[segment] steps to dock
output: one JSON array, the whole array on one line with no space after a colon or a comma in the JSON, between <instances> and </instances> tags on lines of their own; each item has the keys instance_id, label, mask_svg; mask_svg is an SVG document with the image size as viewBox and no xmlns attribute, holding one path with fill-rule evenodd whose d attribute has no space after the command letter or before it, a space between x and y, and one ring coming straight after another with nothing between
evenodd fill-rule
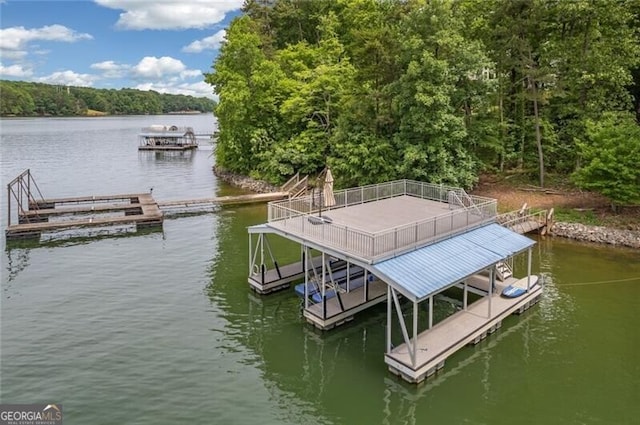
<instances>
[{"instance_id":1,"label":"steps to dock","mask_svg":"<svg viewBox=\"0 0 640 425\"><path fill-rule=\"evenodd\" d=\"M553 225L554 219L554 209L544 210L534 210L528 207L527 203L524 203L522 207L518 210L501 214L496 217L498 223L518 233L523 234L534 232L538 232L544 236Z\"/></svg>"}]
</instances>

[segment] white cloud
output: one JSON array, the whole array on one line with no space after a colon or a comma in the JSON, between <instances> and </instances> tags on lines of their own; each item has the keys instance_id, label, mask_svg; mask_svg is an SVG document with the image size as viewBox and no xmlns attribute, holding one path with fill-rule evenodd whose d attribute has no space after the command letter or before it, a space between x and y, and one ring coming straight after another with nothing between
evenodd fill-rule
<instances>
[{"instance_id":1,"label":"white cloud","mask_svg":"<svg viewBox=\"0 0 640 425\"><path fill-rule=\"evenodd\" d=\"M195 53L199 53L205 50L215 50L219 49L220 45L224 40L226 34L226 30L220 30L215 34L211 36L204 38L200 40L197 40L182 48L182 52Z\"/></svg>"},{"instance_id":2,"label":"white cloud","mask_svg":"<svg viewBox=\"0 0 640 425\"><path fill-rule=\"evenodd\" d=\"M180 76L183 80L184 79L199 77L203 75L202 71L198 70L186 70L182 72L181 71Z\"/></svg>"},{"instance_id":3,"label":"white cloud","mask_svg":"<svg viewBox=\"0 0 640 425\"><path fill-rule=\"evenodd\" d=\"M71 29L61 25L52 25L39 28L27 29L22 26L0 29L0 50L4 51L12 51L14 52L24 50L29 42L40 40L64 42L73 42L81 40L94 38L89 34L83 33L79 33Z\"/></svg>"},{"instance_id":4,"label":"white cloud","mask_svg":"<svg viewBox=\"0 0 640 425\"><path fill-rule=\"evenodd\" d=\"M119 64L111 60L92 64L91 63L90 67L97 70L102 72L102 76L105 78L119 78L125 75L126 71L132 68L128 65L124 64Z\"/></svg>"},{"instance_id":5,"label":"white cloud","mask_svg":"<svg viewBox=\"0 0 640 425\"><path fill-rule=\"evenodd\" d=\"M189 84L187 83L178 84L156 83L143 83L136 86L135 88L141 90L153 90L161 93L190 95L196 97L207 97L213 99L215 99L212 86L203 81Z\"/></svg>"},{"instance_id":6,"label":"white cloud","mask_svg":"<svg viewBox=\"0 0 640 425\"><path fill-rule=\"evenodd\" d=\"M222 21L228 12L239 10L243 4L243 0L158 0L152 1L130 0L96 0L97 4L113 9L123 10L116 24L118 28L133 30L156 29L172 29L205 28Z\"/></svg>"},{"instance_id":7,"label":"white cloud","mask_svg":"<svg viewBox=\"0 0 640 425\"><path fill-rule=\"evenodd\" d=\"M149 56L143 58L139 63L132 68L132 76L136 79L141 80L145 79L156 80L176 78L184 79L203 75L200 70L189 70L181 60L166 56L159 58L153 56Z\"/></svg>"},{"instance_id":8,"label":"white cloud","mask_svg":"<svg viewBox=\"0 0 640 425\"><path fill-rule=\"evenodd\" d=\"M80 74L69 70L65 70L67 71L55 72L47 76L38 78L37 81L48 84L53 84L77 86L81 87L85 86L92 86L97 78L96 76L88 74Z\"/></svg>"},{"instance_id":9,"label":"white cloud","mask_svg":"<svg viewBox=\"0 0 640 425\"><path fill-rule=\"evenodd\" d=\"M30 77L33 73L32 69L28 68L23 68L23 65L16 64L8 66L4 66L0 63L0 76L6 77L10 77L21 78Z\"/></svg>"},{"instance_id":10,"label":"white cloud","mask_svg":"<svg viewBox=\"0 0 640 425\"><path fill-rule=\"evenodd\" d=\"M3 60L4 59L17 60L21 60L25 58L26 57L28 52L23 50L4 50L0 49L0 54Z\"/></svg>"}]
</instances>

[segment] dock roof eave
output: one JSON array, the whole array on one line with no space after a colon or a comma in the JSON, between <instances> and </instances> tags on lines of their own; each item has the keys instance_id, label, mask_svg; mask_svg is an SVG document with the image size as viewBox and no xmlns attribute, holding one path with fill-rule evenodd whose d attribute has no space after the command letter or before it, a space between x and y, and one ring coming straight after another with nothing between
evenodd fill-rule
<instances>
[{"instance_id":1,"label":"dock roof eave","mask_svg":"<svg viewBox=\"0 0 640 425\"><path fill-rule=\"evenodd\" d=\"M375 264L372 268L373 273L381 277L389 284L414 302L420 302L467 278L533 246L536 242L494 223L476 229Z\"/></svg>"},{"instance_id":2,"label":"dock roof eave","mask_svg":"<svg viewBox=\"0 0 640 425\"><path fill-rule=\"evenodd\" d=\"M263 224L252 226L248 228L249 233L269 233L276 234L300 244L322 252L324 252L336 258L347 260L356 265L362 266L364 268L371 269L370 265L372 261L349 252L340 250L321 244L287 231L275 226L271 226L270 223Z\"/></svg>"}]
</instances>

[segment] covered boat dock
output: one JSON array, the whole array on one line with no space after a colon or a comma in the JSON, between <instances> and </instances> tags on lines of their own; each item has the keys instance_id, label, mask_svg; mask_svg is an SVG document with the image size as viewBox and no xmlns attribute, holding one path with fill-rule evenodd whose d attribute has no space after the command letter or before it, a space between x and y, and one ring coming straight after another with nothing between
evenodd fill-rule
<instances>
[{"instance_id":1,"label":"covered boat dock","mask_svg":"<svg viewBox=\"0 0 640 425\"><path fill-rule=\"evenodd\" d=\"M138 136L139 142L138 150L143 151L151 150L156 151L184 151L193 149L197 149L198 145L196 135L192 127L180 127L173 125L153 125L142 129Z\"/></svg>"},{"instance_id":2,"label":"covered boat dock","mask_svg":"<svg viewBox=\"0 0 640 425\"><path fill-rule=\"evenodd\" d=\"M392 372L411 382L420 382L443 366L446 358L466 344L477 342L498 328L506 315L523 311L537 300L542 287L533 285L521 298L507 299L500 297L500 290L515 281L510 265L512 257L529 249L529 263L527 274L531 274L530 251L533 241L496 223L497 200L469 195L463 189L409 180L397 181L331 192L316 193L298 198L272 202L268 206L268 223L249 227L250 251L249 280L253 290L264 293L293 282L295 278L283 274L270 248L268 237L275 235L297 242L301 248L301 261L295 265L296 278L303 278L303 284L297 292L303 299L303 316L317 328L327 330L352 319L356 313L387 300L387 335L385 361ZM463 292L459 310L437 324L433 320L434 297L455 286ZM364 276L345 280L333 266L338 260L350 268L364 270ZM421 317L418 305L427 304L427 317ZM393 329L399 330L401 338L395 346ZM270 258L275 267L269 270L266 260ZM412 323L405 323L405 317L411 317Z\"/></svg>"}]
</instances>

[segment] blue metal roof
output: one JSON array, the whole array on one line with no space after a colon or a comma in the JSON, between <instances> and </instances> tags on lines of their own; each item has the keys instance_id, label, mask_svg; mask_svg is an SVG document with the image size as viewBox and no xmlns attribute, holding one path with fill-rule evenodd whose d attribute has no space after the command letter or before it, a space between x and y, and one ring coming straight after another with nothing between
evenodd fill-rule
<instances>
[{"instance_id":1,"label":"blue metal roof","mask_svg":"<svg viewBox=\"0 0 640 425\"><path fill-rule=\"evenodd\" d=\"M416 301L420 301L496 263L522 251L535 244L533 240L512 231L498 224L493 223L381 262L373 265L373 271L390 285Z\"/></svg>"}]
</instances>

